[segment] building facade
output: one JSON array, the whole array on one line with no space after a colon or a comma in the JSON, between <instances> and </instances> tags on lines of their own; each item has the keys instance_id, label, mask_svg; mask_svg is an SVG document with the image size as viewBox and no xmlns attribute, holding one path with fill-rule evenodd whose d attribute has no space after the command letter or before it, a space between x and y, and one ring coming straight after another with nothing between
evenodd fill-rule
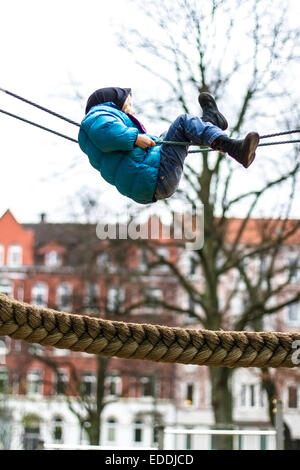
<instances>
[{"instance_id":1,"label":"building facade","mask_svg":"<svg viewBox=\"0 0 300 470\"><path fill-rule=\"evenodd\" d=\"M156 308L155 299L187 308L187 302L175 279L165 266L159 265L150 272L148 268L149 260L142 246L134 246L127 250L121 241L113 247L97 238L95 225L84 224L49 224L43 219L39 224L20 224L9 210L0 219L0 291L19 300L40 306L118 320L200 328L193 318ZM73 446L88 443L89 420L84 415L84 401L92 407L103 363L93 355L33 345L6 337L0 337L0 447L15 449L36 449L41 443ZM121 448L157 447L157 425L194 430L208 430L214 427L214 416L211 401L211 389L208 368L190 365L157 363L110 358L105 365L103 410L101 416L100 445ZM233 375L234 421L237 429L270 430L267 395L261 386L261 369L237 369ZM284 417L291 430L295 448L300 442L300 374L297 368L290 370L274 370L274 379L279 387L284 405ZM200 290L202 279L191 250L180 257L178 246L163 240L156 252L173 263L182 263L186 274ZM293 304L265 320L264 329L300 331L300 304ZM214 437L209 435L170 435L165 436L165 449L214 449ZM275 436L235 436L234 446L238 449L275 449ZM300 289L300 269L296 269L287 288L296 291ZM231 305L231 316L238 315L243 297ZM293 256L294 250L300 243L300 236L288 247L286 256ZM149 299L148 305L139 307L141 294ZM227 279L222 288L222 295L226 298Z\"/></svg>"}]
</instances>

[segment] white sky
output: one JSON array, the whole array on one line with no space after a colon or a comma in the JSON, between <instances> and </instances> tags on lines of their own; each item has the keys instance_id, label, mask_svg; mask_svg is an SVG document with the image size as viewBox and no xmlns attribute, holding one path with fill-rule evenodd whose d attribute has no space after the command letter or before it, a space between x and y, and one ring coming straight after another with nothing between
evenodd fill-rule
<instances>
[{"instance_id":1,"label":"white sky","mask_svg":"<svg viewBox=\"0 0 300 470\"><path fill-rule=\"evenodd\" d=\"M1 19L0 36L2 45L0 54L1 74L0 87L11 91L80 122L84 114L84 107L66 97L75 95L72 80L86 98L96 89L105 86L118 86L141 88L141 70L138 75L129 55L117 46L111 27L111 20L122 22L133 13L126 0L97 1L26 0L9 0L1 3ZM121 200L116 190L106 183L88 163L87 158L75 144L8 117L0 113L1 164L0 214L9 207L20 221L35 221L40 212L46 212L51 220L64 220L69 209L65 207L66 199L71 199L83 186L106 191L107 202L114 194L116 202ZM59 120L1 93L0 100L1 108L77 138L78 128ZM74 165L76 170L68 169Z\"/></svg>"},{"instance_id":2,"label":"white sky","mask_svg":"<svg viewBox=\"0 0 300 470\"><path fill-rule=\"evenodd\" d=\"M78 122L82 120L84 108L81 104L70 99L74 94L74 85L86 97L97 88L107 86L132 87L139 94L153 92L153 77L148 75L135 65L133 59L117 46L111 22L124 24L137 18L137 10L125 0L71 0L2 0L1 5L0 38L1 42L0 60L1 72L0 86L65 115ZM75 144L0 114L1 160L0 215L9 207L21 222L37 222L40 212L46 212L50 221L64 221L69 213L68 203L84 187L103 192L103 203L108 206L121 204L125 200L117 191L105 182L89 164L86 157ZM2 108L77 138L78 128L59 120L20 102L0 92L0 104ZM145 122L146 127L151 129L152 123ZM246 182L247 174L241 173Z\"/></svg>"}]
</instances>

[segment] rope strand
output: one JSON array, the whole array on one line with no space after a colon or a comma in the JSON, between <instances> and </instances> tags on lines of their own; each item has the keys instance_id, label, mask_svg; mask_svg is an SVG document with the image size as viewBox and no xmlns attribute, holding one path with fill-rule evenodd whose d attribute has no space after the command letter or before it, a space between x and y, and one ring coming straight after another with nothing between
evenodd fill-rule
<instances>
[{"instance_id":1,"label":"rope strand","mask_svg":"<svg viewBox=\"0 0 300 470\"><path fill-rule=\"evenodd\" d=\"M2 109L0 109L0 112L5 114L9 116L22 121L29 124L34 126L51 133L64 138L68 140L73 142L78 143L78 141L70 137L53 130L36 123L32 121L30 121L26 119L16 115L12 113L10 113Z\"/></svg>"},{"instance_id":2,"label":"rope strand","mask_svg":"<svg viewBox=\"0 0 300 470\"><path fill-rule=\"evenodd\" d=\"M40 105L18 95L6 89L0 88L0 91L7 94L28 104L35 107L76 126L80 128L80 124L66 117ZM78 143L77 140L72 138L53 130L36 123L28 120L9 112L2 110L0 110L3 113L7 115L15 118L39 128L59 136L73 142ZM188 146L186 145L201 147L196 150L191 150L187 153L198 153L204 151L213 151L215 150L204 146L200 146L196 144L188 144L187 142L169 141L158 140L155 142L159 145L165 145ZM269 138L278 136L291 134L300 132L300 129L293 129L293 130L274 133L260 136L260 140L261 139ZM285 141L282 141L266 143L261 143L257 146L269 146L287 144L291 144L300 143L300 140L289 140Z\"/></svg>"},{"instance_id":3,"label":"rope strand","mask_svg":"<svg viewBox=\"0 0 300 470\"><path fill-rule=\"evenodd\" d=\"M50 110L49 109L29 100L14 93L8 90L1 88L0 87L0 91L5 93L24 102L53 115L70 123L79 127L80 127L80 124L62 115ZM293 130L274 133L264 135L260 136L260 139L263 139L273 137L290 134L296 133L300 133L300 129L293 129ZM177 142L176 141L176 145L186 145L186 143L182 142L181 143ZM173 142L171 142L159 141L159 144L163 142L169 144L173 144Z\"/></svg>"},{"instance_id":4,"label":"rope strand","mask_svg":"<svg viewBox=\"0 0 300 470\"><path fill-rule=\"evenodd\" d=\"M300 129L293 129L295 130L281 132L270 134L268 134L260 136L260 139L270 138L271 137L275 137L283 135L291 134L295 133L299 133L300 131Z\"/></svg>"},{"instance_id":5,"label":"rope strand","mask_svg":"<svg viewBox=\"0 0 300 470\"><path fill-rule=\"evenodd\" d=\"M35 103L16 94L2 88L0 88L0 91L5 93L26 103L37 108L55 116L70 123L79 127L80 127L80 124L62 115L50 110L49 109Z\"/></svg>"},{"instance_id":6,"label":"rope strand","mask_svg":"<svg viewBox=\"0 0 300 470\"><path fill-rule=\"evenodd\" d=\"M259 144L258 146L268 146L275 145L288 144L292 143L292 144L296 143L300 143L300 140L289 140L287 141L281 141L266 143Z\"/></svg>"},{"instance_id":7,"label":"rope strand","mask_svg":"<svg viewBox=\"0 0 300 470\"><path fill-rule=\"evenodd\" d=\"M219 367L295 367L297 363L293 359L295 352L294 342L300 340L300 333L232 331L215 331L195 329L187 329L159 325L130 323L106 320L85 315L71 314L33 306L13 299L0 293L0 335L7 335L16 339L22 339L28 342L76 351L80 351L110 357L147 360L161 362L203 365Z\"/></svg>"},{"instance_id":8,"label":"rope strand","mask_svg":"<svg viewBox=\"0 0 300 470\"><path fill-rule=\"evenodd\" d=\"M19 120L51 133L66 139L73 142L78 143L78 140L72 138L63 134L41 125L32 121L26 119L2 109L0 109L0 112ZM157 140L156 143L159 145L165 144L166 145L178 145L182 146L193 145L199 147L199 145L195 144L187 144L186 142L168 141ZM260 144L257 146L267 146L285 144L289 144L300 143L300 140L289 140L287 141L273 142ZM187 153L198 153L204 151L215 151L214 149L202 146L200 149L195 150L191 150Z\"/></svg>"}]
</instances>

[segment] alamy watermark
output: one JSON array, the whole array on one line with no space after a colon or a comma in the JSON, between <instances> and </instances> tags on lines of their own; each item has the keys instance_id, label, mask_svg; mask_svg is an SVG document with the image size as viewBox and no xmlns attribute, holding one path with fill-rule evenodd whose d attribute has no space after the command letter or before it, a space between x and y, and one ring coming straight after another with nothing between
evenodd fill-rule
<instances>
[{"instance_id":1,"label":"alamy watermark","mask_svg":"<svg viewBox=\"0 0 300 470\"><path fill-rule=\"evenodd\" d=\"M185 248L189 250L198 250L202 248L204 243L204 210L202 204L190 204L184 203L175 210L167 211L165 207L156 205L155 208L147 210L145 220L145 213L142 218L138 213L134 218L128 209L116 215L114 221L110 223L98 222L96 230L97 237L102 240L112 239L151 240L167 239L180 240L185 243Z\"/></svg>"},{"instance_id":2,"label":"alamy watermark","mask_svg":"<svg viewBox=\"0 0 300 470\"><path fill-rule=\"evenodd\" d=\"M5 365L6 363L6 358L7 350L6 345L4 340L0 340L0 365Z\"/></svg>"},{"instance_id":3,"label":"alamy watermark","mask_svg":"<svg viewBox=\"0 0 300 470\"><path fill-rule=\"evenodd\" d=\"M292 342L292 348L297 350L292 354L292 358L291 359L293 364L295 365L299 365L300 363L300 340L296 340Z\"/></svg>"}]
</instances>

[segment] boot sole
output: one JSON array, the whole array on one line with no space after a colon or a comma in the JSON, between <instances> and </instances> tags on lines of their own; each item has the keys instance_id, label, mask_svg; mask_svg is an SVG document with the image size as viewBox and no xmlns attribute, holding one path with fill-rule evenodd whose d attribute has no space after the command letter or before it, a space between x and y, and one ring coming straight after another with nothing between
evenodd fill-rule
<instances>
[{"instance_id":1,"label":"boot sole","mask_svg":"<svg viewBox=\"0 0 300 470\"><path fill-rule=\"evenodd\" d=\"M259 143L259 134L255 132L251 132L249 133L248 133L244 140L241 157L241 162L244 167L247 168L252 164L254 160L256 155L255 154L256 149Z\"/></svg>"},{"instance_id":2,"label":"boot sole","mask_svg":"<svg viewBox=\"0 0 300 470\"><path fill-rule=\"evenodd\" d=\"M205 111L205 107L208 106L213 112L216 116L220 123L219 127L223 130L226 130L228 127L228 123L225 117L221 114L213 97L210 93L205 92L201 92L198 98L198 101L203 111Z\"/></svg>"}]
</instances>

